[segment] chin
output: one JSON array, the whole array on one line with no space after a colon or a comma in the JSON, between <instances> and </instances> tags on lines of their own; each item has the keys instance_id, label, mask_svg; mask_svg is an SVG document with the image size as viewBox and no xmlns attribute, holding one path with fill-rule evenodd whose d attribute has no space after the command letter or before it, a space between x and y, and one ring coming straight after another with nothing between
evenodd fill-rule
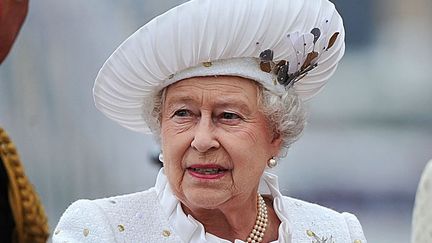
<instances>
[{"instance_id":1,"label":"chin","mask_svg":"<svg viewBox=\"0 0 432 243\"><path fill-rule=\"evenodd\" d=\"M216 209L220 207L223 203L227 202L230 198L229 193L227 192L208 189L202 188L204 189L195 189L189 190L185 192L186 206L190 206L194 208L212 209Z\"/></svg>"}]
</instances>

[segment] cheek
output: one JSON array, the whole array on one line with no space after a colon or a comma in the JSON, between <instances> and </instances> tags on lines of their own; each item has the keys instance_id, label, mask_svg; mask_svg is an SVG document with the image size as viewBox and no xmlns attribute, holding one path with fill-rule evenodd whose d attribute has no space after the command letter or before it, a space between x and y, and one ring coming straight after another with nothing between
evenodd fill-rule
<instances>
[{"instance_id":1,"label":"cheek","mask_svg":"<svg viewBox=\"0 0 432 243\"><path fill-rule=\"evenodd\" d=\"M271 156L271 139L267 128L261 124L248 124L251 126L244 127L234 132L232 131L224 135L226 143L225 147L232 158L235 167L236 167L240 170L235 173L242 173L250 175L255 174L260 174L265 168L267 161Z\"/></svg>"},{"instance_id":2,"label":"cheek","mask_svg":"<svg viewBox=\"0 0 432 243\"><path fill-rule=\"evenodd\" d=\"M167 177L169 183L173 191L177 194L181 190L181 186L182 180L184 174L184 170L182 166L182 159L181 161L182 156L180 150L181 149L176 148L176 144L171 142L165 142L162 147L164 156L164 170Z\"/></svg>"},{"instance_id":3,"label":"cheek","mask_svg":"<svg viewBox=\"0 0 432 243\"><path fill-rule=\"evenodd\" d=\"M183 145L184 147L184 140L188 137L186 136L185 135L185 125L179 124L176 123L169 120L163 120L161 126L161 142L163 147L167 147L168 148L163 151L168 151L179 148Z\"/></svg>"},{"instance_id":4,"label":"cheek","mask_svg":"<svg viewBox=\"0 0 432 243\"><path fill-rule=\"evenodd\" d=\"M182 177L184 172L183 163L183 158L190 146L190 140L187 135L178 135L175 128L172 128L172 126L161 126L161 138L162 148L164 159L164 165L166 172L168 176L176 179L174 180L180 180L177 178Z\"/></svg>"},{"instance_id":5,"label":"cheek","mask_svg":"<svg viewBox=\"0 0 432 243\"><path fill-rule=\"evenodd\" d=\"M265 125L257 123L253 123L240 128L236 129L236 131L232 131L228 132L228 136L232 137L231 139L235 141L235 144L239 146L243 145L245 148L250 147L250 148L254 147L255 149L262 150L267 150L269 145L271 144L271 137L269 132ZM251 148L250 152L254 152Z\"/></svg>"},{"instance_id":6,"label":"cheek","mask_svg":"<svg viewBox=\"0 0 432 243\"><path fill-rule=\"evenodd\" d=\"M247 129L243 129L241 132L242 139L246 139L244 140L249 142L247 143L255 144L260 143L260 140L263 139L263 135L258 132L259 131L259 127L251 126L253 127L248 127Z\"/></svg>"}]
</instances>

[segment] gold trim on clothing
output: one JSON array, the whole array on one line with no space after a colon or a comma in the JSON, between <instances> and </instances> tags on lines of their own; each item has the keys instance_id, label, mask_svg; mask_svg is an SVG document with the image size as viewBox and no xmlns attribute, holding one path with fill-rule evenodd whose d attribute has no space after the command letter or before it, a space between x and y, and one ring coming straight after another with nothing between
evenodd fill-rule
<instances>
[{"instance_id":1,"label":"gold trim on clothing","mask_svg":"<svg viewBox=\"0 0 432 243\"><path fill-rule=\"evenodd\" d=\"M9 183L8 187L9 191L9 202L15 223L15 228L13 237L15 242L20 243L31 242L38 243L47 241L49 234L49 230L47 218L44 209L36 192L33 186L27 178L15 146L10 139L6 132L0 126L0 155L7 173L9 179Z\"/></svg>"}]
</instances>

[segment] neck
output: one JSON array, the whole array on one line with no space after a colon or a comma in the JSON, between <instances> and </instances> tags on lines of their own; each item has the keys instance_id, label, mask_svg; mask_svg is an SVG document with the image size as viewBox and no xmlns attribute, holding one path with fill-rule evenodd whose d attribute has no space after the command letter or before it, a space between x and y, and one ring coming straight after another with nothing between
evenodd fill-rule
<instances>
[{"instance_id":1,"label":"neck","mask_svg":"<svg viewBox=\"0 0 432 243\"><path fill-rule=\"evenodd\" d=\"M183 204L183 208L186 214L190 214L202 224L207 232L222 238L233 242L236 239L246 239L255 223L257 212L257 197L255 193L243 199L235 198L230 200L223 205L215 209L208 209L189 207Z\"/></svg>"},{"instance_id":2,"label":"neck","mask_svg":"<svg viewBox=\"0 0 432 243\"><path fill-rule=\"evenodd\" d=\"M251 194L251 195L242 199L237 198L232 199L216 209L206 209L189 207L183 204L182 204L184 212L191 215L202 224L207 232L232 242L236 239L246 240L249 236L256 222L258 209L257 208L257 194ZM267 228L266 237L269 241L277 239L277 229L280 222L271 207L271 202L266 204L269 206L269 222Z\"/></svg>"}]
</instances>

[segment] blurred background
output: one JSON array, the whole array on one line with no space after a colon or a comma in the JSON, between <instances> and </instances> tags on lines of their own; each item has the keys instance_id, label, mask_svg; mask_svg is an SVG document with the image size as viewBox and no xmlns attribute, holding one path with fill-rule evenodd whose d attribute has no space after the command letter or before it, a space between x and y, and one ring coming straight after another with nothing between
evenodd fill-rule
<instances>
[{"instance_id":1,"label":"blurred background","mask_svg":"<svg viewBox=\"0 0 432 243\"><path fill-rule=\"evenodd\" d=\"M432 20L432 0L352 0L348 1L336 0L335 4L345 19L347 50L336 74L321 93L309 103L309 124L301 140L294 144L275 172L279 175L281 188L284 194L319 203L337 210L354 212L359 218L370 243L409 242L412 210L417 184L425 164L432 156L432 80L429 74L432 54L430 24ZM152 18L185 1L175 0L114 0L73 1L39 0L30 2L29 15L9 56L0 68L0 125L6 129L17 146L29 177L36 187L47 212L51 228L55 227L62 213L70 203L80 198L97 198L145 190L154 184L159 165L151 161L159 154L159 147L152 138L126 130L98 113L92 102L92 85L98 70L106 59L124 39Z\"/></svg>"}]
</instances>

